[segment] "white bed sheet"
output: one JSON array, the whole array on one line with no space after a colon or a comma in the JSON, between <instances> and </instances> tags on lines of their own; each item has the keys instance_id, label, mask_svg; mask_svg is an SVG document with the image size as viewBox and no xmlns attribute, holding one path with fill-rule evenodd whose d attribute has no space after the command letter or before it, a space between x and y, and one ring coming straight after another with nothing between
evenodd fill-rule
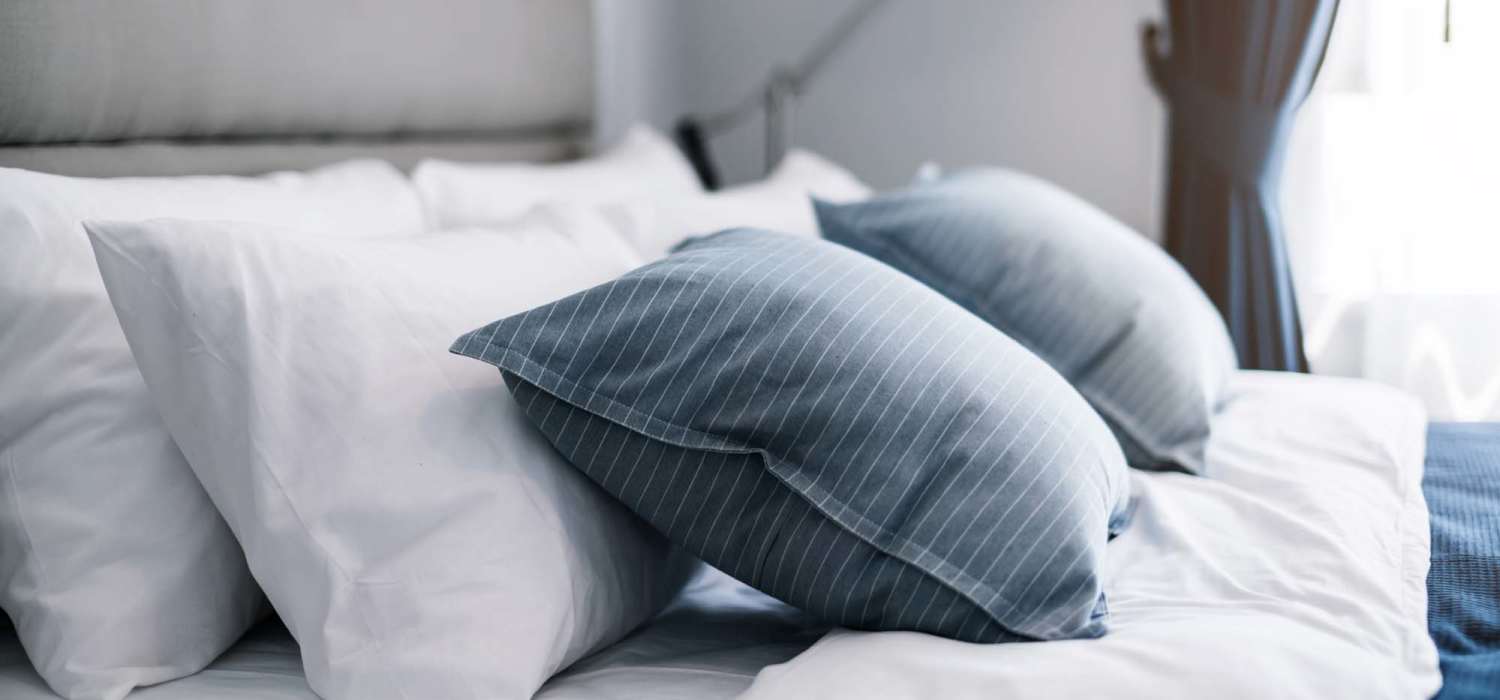
<instances>
[{"instance_id":1,"label":"white bed sheet","mask_svg":"<svg viewBox=\"0 0 1500 700\"><path fill-rule=\"evenodd\" d=\"M186 678L136 690L129 695L130 700L204 700L208 698L230 700L319 700L305 683L298 647L281 624L273 619L256 626L234 646L206 669ZM7 700L56 700L60 697L52 693L30 665L13 630L4 621L0 622L0 666L0 698Z\"/></svg>"},{"instance_id":2,"label":"white bed sheet","mask_svg":"<svg viewBox=\"0 0 1500 700\"><path fill-rule=\"evenodd\" d=\"M1132 527L1110 544L1106 585L1114 624L1103 639L985 646L960 643L914 633L832 632L791 662L764 669L744 699L795 698L1427 698L1440 686L1435 647L1426 633L1426 578L1429 556L1427 511L1420 487L1425 445L1425 413L1413 398L1363 381L1246 372L1236 377L1231 397L1215 423L1208 458L1210 478L1136 472L1132 477L1137 503Z\"/></svg>"},{"instance_id":3,"label":"white bed sheet","mask_svg":"<svg viewBox=\"0 0 1500 700\"><path fill-rule=\"evenodd\" d=\"M1246 372L1237 376L1231 397L1216 420L1209 452L1210 478L1136 472L1132 478L1137 501L1134 524L1109 546L1107 580L1114 627L1104 639L1027 644L971 645L914 633L868 633L827 629L793 609L707 568L660 618L616 645L582 661L543 687L539 700L623 699L950 698L1142 697L1147 698L1426 698L1439 688L1436 651L1426 632L1427 512L1420 488L1426 418L1419 404L1404 394L1362 381ZM304 700L314 698L303 680L296 644L275 621L260 626L208 669L192 677L135 692L130 700ZM11 629L0 630L0 699L51 700L55 698L31 669Z\"/></svg>"},{"instance_id":4,"label":"white bed sheet","mask_svg":"<svg viewBox=\"0 0 1500 700\"><path fill-rule=\"evenodd\" d=\"M828 631L829 627L795 608L759 592L705 565L678 600L646 627L622 641L573 665L542 688L535 700L713 700L736 697L748 688L760 669L788 661L811 646Z\"/></svg>"},{"instance_id":5,"label":"white bed sheet","mask_svg":"<svg viewBox=\"0 0 1500 700\"><path fill-rule=\"evenodd\" d=\"M792 659L828 631L828 626L705 565L674 602L651 623L616 644L577 663L550 681L536 696L538 700L585 700L652 698L658 700L726 700L744 692L760 668ZM259 625L207 669L193 676L135 691L128 700L319 700L304 681L298 646L280 622L273 619ZM0 700L58 700L29 664L10 624L0 615Z\"/></svg>"}]
</instances>

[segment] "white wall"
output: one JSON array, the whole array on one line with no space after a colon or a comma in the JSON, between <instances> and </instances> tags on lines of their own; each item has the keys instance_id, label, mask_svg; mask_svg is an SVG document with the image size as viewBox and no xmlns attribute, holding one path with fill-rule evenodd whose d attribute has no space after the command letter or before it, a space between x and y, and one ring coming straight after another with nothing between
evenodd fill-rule
<instances>
[{"instance_id":1,"label":"white wall","mask_svg":"<svg viewBox=\"0 0 1500 700\"><path fill-rule=\"evenodd\" d=\"M687 76L679 70L681 53L678 9L680 5L674 0L594 0L596 42L596 104L595 137L599 142L608 143L619 137L632 123L639 121L667 129L682 113Z\"/></svg>"},{"instance_id":2,"label":"white wall","mask_svg":"<svg viewBox=\"0 0 1500 700\"><path fill-rule=\"evenodd\" d=\"M1165 112L1149 85L1141 62L1138 36L1142 22L1160 15L1160 0L890 0L822 72L797 106L793 142L831 157L879 188L906 183L923 161L933 160L948 168L995 163L1026 170L1058 182L1153 237L1158 234L1165 135ZM625 91L645 98L633 101L623 95L601 104L611 129L638 117L665 127L681 112L719 110L759 84L777 61L793 61L851 4L851 0L677 0L599 0L602 18L616 27L612 61L631 65L636 83ZM731 182L755 178L761 171L761 127L757 122L715 142L716 155Z\"/></svg>"}]
</instances>

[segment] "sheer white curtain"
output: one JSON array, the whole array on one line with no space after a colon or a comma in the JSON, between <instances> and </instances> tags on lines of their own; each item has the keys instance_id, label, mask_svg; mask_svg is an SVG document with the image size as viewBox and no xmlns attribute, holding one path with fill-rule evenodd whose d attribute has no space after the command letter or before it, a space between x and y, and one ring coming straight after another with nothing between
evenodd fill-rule
<instances>
[{"instance_id":1,"label":"sheer white curtain","mask_svg":"<svg viewBox=\"0 0 1500 700\"><path fill-rule=\"evenodd\" d=\"M1422 396L1435 420L1500 420L1500 0L1376 0L1343 0L1320 81L1302 110L1289 147L1282 185L1283 215L1305 331L1307 353L1313 372L1366 377L1395 385Z\"/></svg>"}]
</instances>

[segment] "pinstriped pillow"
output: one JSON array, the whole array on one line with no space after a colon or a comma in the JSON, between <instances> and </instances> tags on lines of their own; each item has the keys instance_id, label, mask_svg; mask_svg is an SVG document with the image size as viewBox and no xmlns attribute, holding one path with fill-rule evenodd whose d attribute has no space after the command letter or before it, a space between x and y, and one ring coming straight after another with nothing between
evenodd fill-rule
<instances>
[{"instance_id":1,"label":"pinstriped pillow","mask_svg":"<svg viewBox=\"0 0 1500 700\"><path fill-rule=\"evenodd\" d=\"M1035 177L986 168L851 205L816 204L823 236L872 256L915 277L976 314L1032 350L1066 377L1104 418L1117 437L1131 466L1202 472L1210 423L1237 362L1224 322L1204 293L1176 262L1150 241L1072 194Z\"/></svg>"},{"instance_id":2,"label":"pinstriped pillow","mask_svg":"<svg viewBox=\"0 0 1500 700\"><path fill-rule=\"evenodd\" d=\"M1011 339L919 283L863 255L821 240L737 229L690 242L674 255L587 291L484 327L457 340L452 350L496 365L530 419L573 464L680 545L751 585L839 624L864 629L906 629L979 642L1099 636L1104 632L1106 613L1098 574L1110 526L1119 523L1127 498L1127 471L1117 445L1100 419L1057 373Z\"/></svg>"}]
</instances>

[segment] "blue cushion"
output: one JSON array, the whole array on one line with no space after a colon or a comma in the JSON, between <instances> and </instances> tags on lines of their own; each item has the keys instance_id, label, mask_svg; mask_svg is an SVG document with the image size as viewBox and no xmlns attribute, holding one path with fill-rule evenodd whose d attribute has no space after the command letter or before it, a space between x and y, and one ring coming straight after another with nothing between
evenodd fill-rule
<instances>
[{"instance_id":1,"label":"blue cushion","mask_svg":"<svg viewBox=\"0 0 1500 700\"><path fill-rule=\"evenodd\" d=\"M1072 194L1037 178L1004 170L984 168L851 205L816 204L823 236L870 255L928 284L1031 349L1067 378L1103 417L1118 438L1131 466L1202 472L1211 421L1238 362L1224 322L1208 298L1180 266L1152 242Z\"/></svg>"},{"instance_id":2,"label":"blue cushion","mask_svg":"<svg viewBox=\"0 0 1500 700\"><path fill-rule=\"evenodd\" d=\"M677 543L746 583L831 621L856 628L917 630L977 642L1098 636L1106 627L1099 573L1112 518L1117 525L1128 498L1127 470L1117 445L1100 419L1056 372L1012 340L919 283L863 255L821 240L738 229L691 242L677 253L601 286L482 328L457 340L453 350L497 365L532 421L572 463Z\"/></svg>"}]
</instances>

